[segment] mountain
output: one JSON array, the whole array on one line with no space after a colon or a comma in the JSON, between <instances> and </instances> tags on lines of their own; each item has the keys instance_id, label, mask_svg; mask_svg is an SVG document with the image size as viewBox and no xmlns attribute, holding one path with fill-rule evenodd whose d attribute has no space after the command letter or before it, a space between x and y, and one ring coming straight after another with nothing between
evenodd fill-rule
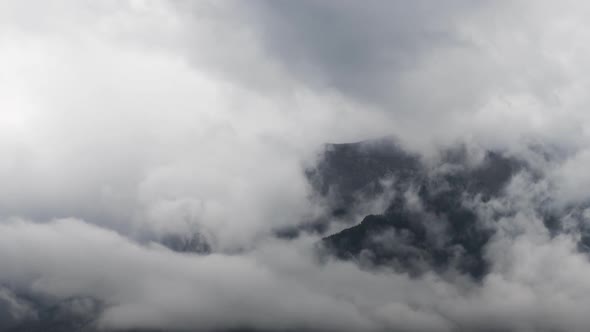
<instances>
[{"instance_id":1,"label":"mountain","mask_svg":"<svg viewBox=\"0 0 590 332\"><path fill-rule=\"evenodd\" d=\"M366 267L389 267L415 276L428 271L443 273L454 270L477 279L483 278L489 268L483 254L484 247L494 233L494 228L479 218L477 208L469 202L486 202L499 196L516 173L529 169L526 162L497 151L485 151L481 160L473 162L464 147L445 150L433 161L424 161L416 154L407 151L387 139L349 144L338 144L327 146L323 157L314 170L309 172L312 183L319 194L328 197L334 211L347 211L359 203L358 199L370 199L390 190L392 198L385 209L378 214L365 216L359 224L322 239L322 246L324 251L340 259L354 260ZM385 178L391 179L389 187L382 184Z\"/></svg>"}]
</instances>

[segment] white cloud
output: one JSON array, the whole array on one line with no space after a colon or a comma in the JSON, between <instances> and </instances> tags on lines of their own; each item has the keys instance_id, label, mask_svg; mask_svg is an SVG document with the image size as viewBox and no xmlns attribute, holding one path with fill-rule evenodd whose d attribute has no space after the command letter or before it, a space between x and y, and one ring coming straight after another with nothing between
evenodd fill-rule
<instances>
[{"instance_id":1,"label":"white cloud","mask_svg":"<svg viewBox=\"0 0 590 332\"><path fill-rule=\"evenodd\" d=\"M321 5L302 2L286 6L258 1L247 6L239 2L72 1L38 2L8 1L0 5L0 216L34 220L0 222L0 282L59 297L90 295L108 303L100 322L109 326L194 327L309 327L355 331L377 329L435 330L474 329L484 326L521 330L585 330L589 266L570 237L549 237L531 207L548 196L564 205L585 200L588 129L589 86L587 5L577 2L524 1L438 4L390 2L370 7L353 2ZM265 237L275 228L299 223L315 211L302 170L322 144L376 137L394 133L410 146L429 152L435 146L463 140L478 147L503 147L520 153L531 140L560 148L569 159L562 165L549 163L538 166L548 178L534 184L529 177L515 178L507 198L482 205L482 214L518 208L519 213L498 223L501 231L487 251L495 270L478 286L461 280L443 281L431 275L416 280L394 273L372 274L344 262L317 266L306 252L314 238L286 244ZM205 234L222 254L199 257L136 244L143 236L196 230ZM3 291L0 298L17 311L26 308ZM242 248L251 249L242 254L226 255Z\"/></svg>"}]
</instances>

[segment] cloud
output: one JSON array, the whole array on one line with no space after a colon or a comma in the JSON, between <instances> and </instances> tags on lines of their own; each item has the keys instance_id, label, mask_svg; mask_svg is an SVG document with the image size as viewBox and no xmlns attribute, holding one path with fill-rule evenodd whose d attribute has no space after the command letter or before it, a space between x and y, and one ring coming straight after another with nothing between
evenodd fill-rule
<instances>
[{"instance_id":1,"label":"cloud","mask_svg":"<svg viewBox=\"0 0 590 332\"><path fill-rule=\"evenodd\" d=\"M486 329L583 331L586 324L588 262L577 246L586 226L583 184L587 182L588 104L588 6L579 2L523 1L384 2L279 2L258 0L250 2L60 1L50 2L8 1L0 4L0 246L0 324L36 315L34 306L20 295L24 292L62 300L90 296L105 305L96 323L102 326L198 329L249 327L267 329L454 331ZM317 238L305 236L292 242L272 239L273 230L311 220L324 212L321 203L308 200L312 192L302 169L314 163L323 143L352 141L392 134L430 161L437 148L461 141L476 152L496 147L535 162L536 173L516 175L504 196L487 202L467 201L498 231L484 251L493 269L479 284L462 277L449 281L429 272L417 279L394 271L366 271L353 264L328 260L320 265L310 251ZM213 254L204 256L176 253L152 242L168 235L199 233L211 244ZM543 208L559 210L559 217L576 225L556 237L543 224ZM376 208L383 202L370 201L361 206ZM550 155L546 160L535 148Z\"/></svg>"},{"instance_id":2,"label":"cloud","mask_svg":"<svg viewBox=\"0 0 590 332\"><path fill-rule=\"evenodd\" d=\"M452 140L458 137L470 137L489 144L505 146L530 135L572 143L584 136L585 113L579 107L587 102L580 88L587 85L584 55L588 50L578 42L588 33L584 21L585 6L571 1L557 8L549 1L533 4L524 1L508 2L482 2L458 1L439 3L417 1L410 3L373 1L367 4L350 1L328 4L303 1L293 4L259 1L243 10L252 16L251 22L259 36L263 47L291 71L293 76L320 91L335 90L366 105L365 115L373 108L386 113L393 119L392 132L422 146L437 139ZM500 127L503 135L497 135Z\"/></svg>"},{"instance_id":3,"label":"cloud","mask_svg":"<svg viewBox=\"0 0 590 332\"><path fill-rule=\"evenodd\" d=\"M327 296L311 292L303 286L287 282L269 268L256 262L253 257L213 255L208 256L180 255L160 247L148 248L139 246L113 232L74 219L65 219L43 224L36 224L24 221L14 221L2 224L2 255L0 259L5 267L1 274L2 280L9 281L18 288L31 289L42 294L64 299L76 296L89 296L107 304L99 323L107 327L128 328L135 327L191 329L195 327L205 330L221 327L227 328L248 326L258 328L321 327L363 329L369 327L352 304L338 301Z\"/></svg>"}]
</instances>

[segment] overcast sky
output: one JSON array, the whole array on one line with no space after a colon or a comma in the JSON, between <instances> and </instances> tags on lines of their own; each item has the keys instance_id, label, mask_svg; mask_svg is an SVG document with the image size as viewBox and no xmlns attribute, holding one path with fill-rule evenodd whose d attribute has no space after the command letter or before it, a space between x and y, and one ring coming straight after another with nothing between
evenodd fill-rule
<instances>
[{"instance_id":1,"label":"overcast sky","mask_svg":"<svg viewBox=\"0 0 590 332\"><path fill-rule=\"evenodd\" d=\"M7 0L0 3L0 284L59 298L88 295L107 304L99 324L111 328L145 327L208 330L243 326L348 331L444 331L488 329L523 331L586 331L590 323L590 263L576 250L576 234L552 237L532 210L547 195L565 206L589 200L590 130L590 5L583 1L443 1L262 1L59 1ZM554 148L567 158L557 165L540 165L548 180L532 183L525 175L513 181L505 197L495 202L497 209L514 209L513 217L503 220L485 255L493 262L493 272L478 286L461 277L449 281L430 274L418 279L395 273L373 274L350 263L334 261L320 267L310 253L317 238L306 237L287 243L272 238L272 231L320 214L322 207L309 199L310 190L302 169L313 163L323 143L355 141L393 135L411 149L429 155L439 147L460 142L486 149L503 149L518 154L535 144ZM214 245L214 254L205 256L174 253L150 241L166 234L204 233ZM30 309L7 290L0 292L0 309L25 317Z\"/></svg>"}]
</instances>

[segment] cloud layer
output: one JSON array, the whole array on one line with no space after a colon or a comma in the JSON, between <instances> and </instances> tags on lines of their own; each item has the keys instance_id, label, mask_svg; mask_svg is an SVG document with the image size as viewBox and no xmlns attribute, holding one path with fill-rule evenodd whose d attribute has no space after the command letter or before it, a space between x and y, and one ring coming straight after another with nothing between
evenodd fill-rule
<instances>
[{"instance_id":1,"label":"cloud layer","mask_svg":"<svg viewBox=\"0 0 590 332\"><path fill-rule=\"evenodd\" d=\"M47 2L7 1L0 4L0 273L0 327L39 315L26 293L58 301L75 298L99 300L100 310L84 301L74 304L97 315L95 327L209 330L238 328L361 331L403 330L412 331L584 331L589 322L587 317L590 265L577 246L587 220L588 114L590 83L588 5L574 1L451 1L287 2L265 1L61 1ZM290 242L273 238L274 231L324 216L323 203L314 199L303 169L314 164L323 143L353 141L392 134L427 160L434 160L439 147L461 142L476 153L489 149L501 149L533 162L539 173L517 176L503 197L487 202L469 202L499 230L485 250L493 269L479 284L462 275L451 280L429 273L417 278L391 271L367 271L350 262L318 262L312 250L318 238L312 234ZM212 255L178 254L156 243L164 236L199 233L211 244ZM548 204L560 212L576 206L576 213L559 215L572 226L561 234L551 234L538 215L538 207ZM499 210L505 214L499 221L493 218Z\"/></svg>"}]
</instances>

